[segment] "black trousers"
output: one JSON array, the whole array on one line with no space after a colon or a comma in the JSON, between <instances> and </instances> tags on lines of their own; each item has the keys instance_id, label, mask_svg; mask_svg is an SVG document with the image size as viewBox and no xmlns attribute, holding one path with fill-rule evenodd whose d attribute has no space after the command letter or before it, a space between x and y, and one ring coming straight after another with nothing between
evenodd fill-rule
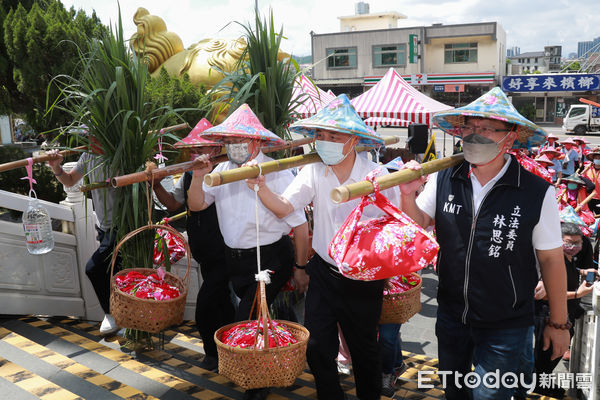
<instances>
[{"instance_id":1,"label":"black trousers","mask_svg":"<svg viewBox=\"0 0 600 400\"><path fill-rule=\"evenodd\" d=\"M195 260L200 264L200 271L202 275L203 281L198 293L197 298L195 314L195 319L198 330L203 342L204 351L207 356L217 357L217 348L214 339L214 334L216 330L234 321L235 309L230 295L229 280L227 272L225 253L215 254L215 257L204 257Z\"/></svg>"},{"instance_id":2,"label":"black trousers","mask_svg":"<svg viewBox=\"0 0 600 400\"><path fill-rule=\"evenodd\" d=\"M257 287L255 276L257 272L257 262L256 249L232 249L227 246L226 257L228 274L235 294L241 299L234 320L239 321L249 319L252 305ZM266 286L266 297L269 305L273 302L280 290L291 277L294 264L294 254L291 239L286 235L279 240L269 245L261 246L261 270L270 270L274 272L271 276L271 283Z\"/></svg>"},{"instance_id":3,"label":"black trousers","mask_svg":"<svg viewBox=\"0 0 600 400\"><path fill-rule=\"evenodd\" d=\"M116 234L115 230L106 232L96 226L97 234L97 238L100 243L99 247L92 255L86 265L86 274L91 283L103 310L106 314L110 314L110 264L115 242ZM119 271L120 255L115 262L115 272Z\"/></svg>"},{"instance_id":4,"label":"black trousers","mask_svg":"<svg viewBox=\"0 0 600 400\"><path fill-rule=\"evenodd\" d=\"M307 360L315 379L318 398L324 400L333 400L344 399L344 393L340 385L336 361L339 347L338 330L337 325L339 324L351 354L356 385L356 391L358 399L380 399L382 387L382 370L377 337L377 329L382 305L384 284L383 280L366 282L348 279L330 269L335 267L326 262L316 254L308 264L307 269L310 279L305 305L305 326L311 332L307 350Z\"/></svg>"}]
</instances>

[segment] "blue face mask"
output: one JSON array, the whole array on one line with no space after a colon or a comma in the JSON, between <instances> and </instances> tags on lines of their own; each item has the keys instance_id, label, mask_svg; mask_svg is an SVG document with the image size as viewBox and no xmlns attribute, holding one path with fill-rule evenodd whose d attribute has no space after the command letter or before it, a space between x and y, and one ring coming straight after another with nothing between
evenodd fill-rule
<instances>
[{"instance_id":1,"label":"blue face mask","mask_svg":"<svg viewBox=\"0 0 600 400\"><path fill-rule=\"evenodd\" d=\"M567 186L568 189L571 190L575 190L579 187L578 186L576 183L568 183Z\"/></svg>"},{"instance_id":2,"label":"blue face mask","mask_svg":"<svg viewBox=\"0 0 600 400\"><path fill-rule=\"evenodd\" d=\"M317 140L315 142L315 147L318 154L326 165L336 165L342 162L346 158L350 151L345 155L343 153L343 149L346 143L340 143L327 141ZM352 140L351 137L348 141Z\"/></svg>"}]
</instances>

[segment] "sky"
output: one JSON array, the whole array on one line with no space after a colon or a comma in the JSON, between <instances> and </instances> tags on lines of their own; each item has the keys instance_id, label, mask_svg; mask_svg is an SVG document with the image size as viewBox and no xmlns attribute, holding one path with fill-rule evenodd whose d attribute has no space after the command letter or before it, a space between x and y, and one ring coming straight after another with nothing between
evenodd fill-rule
<instances>
[{"instance_id":1,"label":"sky","mask_svg":"<svg viewBox=\"0 0 600 400\"><path fill-rule=\"evenodd\" d=\"M507 49L517 45L522 52L541 51L545 45L562 45L563 57L577 50L577 42L591 40L600 35L600 24L598 20L598 0L373 0L369 2L371 13L395 11L408 17L398 21L398 27L427 26L435 23L454 24L498 21L507 33ZM137 8L143 6L152 14L160 16L165 21L168 30L177 33L187 47L205 38L234 38L242 35L242 28L234 22L246 23L253 18L255 0L146 0L142 1L120 0L125 36L130 37L136 30L132 19ZM256 0L261 13L268 13L270 7L273 11L275 23L279 29L282 25L285 39L282 43L282 50L298 56L310 55L310 32L321 33L339 32L339 16L354 15L354 0ZM61 0L65 6L84 10L89 14L94 9L104 24L115 23L118 17L118 4L116 0Z\"/></svg>"}]
</instances>

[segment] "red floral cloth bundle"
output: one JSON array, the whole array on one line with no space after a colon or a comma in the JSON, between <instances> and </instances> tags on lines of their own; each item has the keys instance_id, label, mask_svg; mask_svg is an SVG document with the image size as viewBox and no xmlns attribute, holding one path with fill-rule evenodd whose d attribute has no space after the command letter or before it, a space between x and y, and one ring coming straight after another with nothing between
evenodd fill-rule
<instances>
[{"instance_id":1,"label":"red floral cloth bundle","mask_svg":"<svg viewBox=\"0 0 600 400\"><path fill-rule=\"evenodd\" d=\"M136 271L131 271L124 275L118 275L115 279L116 285L118 289L124 292L135 296L142 299L163 300L167 300L179 297L180 293L179 288L167 284L164 280L165 273L161 266L156 272L148 276L142 274Z\"/></svg>"},{"instance_id":2,"label":"red floral cloth bundle","mask_svg":"<svg viewBox=\"0 0 600 400\"><path fill-rule=\"evenodd\" d=\"M415 272L431 264L435 264L439 246L435 239L405 214L399 210L383 195L379 191L379 187L374 177L376 170L366 178L373 183L375 190L373 194L362 198L361 202L350 214L340 229L329 244L329 254L336 263L341 274L351 279L368 281L383 279ZM373 204L388 214L371 220L360 221L365 207L369 204Z\"/></svg>"},{"instance_id":3,"label":"red floral cloth bundle","mask_svg":"<svg viewBox=\"0 0 600 400\"><path fill-rule=\"evenodd\" d=\"M533 159L529 157L519 150L512 149L507 152L513 154L524 169L540 177L548 182L552 184L552 174L550 171Z\"/></svg>"},{"instance_id":4,"label":"red floral cloth bundle","mask_svg":"<svg viewBox=\"0 0 600 400\"><path fill-rule=\"evenodd\" d=\"M169 261L166 265L174 264L185 256L185 245L181 238L173 234L167 230L157 229L155 237L153 256L153 261L155 265L161 265L165 264L165 253L169 253ZM168 226L169 218L164 218L163 223Z\"/></svg>"},{"instance_id":5,"label":"red floral cloth bundle","mask_svg":"<svg viewBox=\"0 0 600 400\"><path fill-rule=\"evenodd\" d=\"M418 275L409 274L411 275L403 275L391 278L389 282L394 288L384 289L384 295L402 293L407 291L418 285L421 279Z\"/></svg>"},{"instance_id":6,"label":"red floral cloth bundle","mask_svg":"<svg viewBox=\"0 0 600 400\"><path fill-rule=\"evenodd\" d=\"M257 320L241 323L229 329L224 332L221 339L223 343L232 347L243 348L254 348L255 341L255 337L257 338L256 349L260 349L264 348L264 339L262 333L262 322L259 324ZM268 338L269 342L268 347L284 347L299 342L288 329L286 326L276 321L271 321L273 325L268 327Z\"/></svg>"}]
</instances>

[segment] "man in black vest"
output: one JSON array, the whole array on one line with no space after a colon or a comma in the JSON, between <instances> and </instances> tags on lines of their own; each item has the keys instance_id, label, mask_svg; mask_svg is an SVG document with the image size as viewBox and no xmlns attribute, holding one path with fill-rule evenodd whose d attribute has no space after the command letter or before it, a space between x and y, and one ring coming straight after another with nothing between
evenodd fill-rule
<instances>
[{"instance_id":1,"label":"man in black vest","mask_svg":"<svg viewBox=\"0 0 600 400\"><path fill-rule=\"evenodd\" d=\"M439 278L436 332L438 339L439 373L448 399L510 399L519 383L515 379L531 382L532 363L531 350L534 320L534 291L538 280L537 259L549 298L550 314L544 332L544 348L552 347L553 358L560 357L568 347L570 326L566 305L566 279L558 210L553 187L521 167L516 158L505 154L516 139L530 145L543 139L545 132L517 113L500 89L496 88L465 107L436 114L435 121L443 130L462 139L465 162L430 177L423 192L417 199L414 194L422 179L401 185L402 209L424 228L434 223L440 247L437 266ZM419 164L411 163L407 168L418 169Z\"/></svg>"}]
</instances>

